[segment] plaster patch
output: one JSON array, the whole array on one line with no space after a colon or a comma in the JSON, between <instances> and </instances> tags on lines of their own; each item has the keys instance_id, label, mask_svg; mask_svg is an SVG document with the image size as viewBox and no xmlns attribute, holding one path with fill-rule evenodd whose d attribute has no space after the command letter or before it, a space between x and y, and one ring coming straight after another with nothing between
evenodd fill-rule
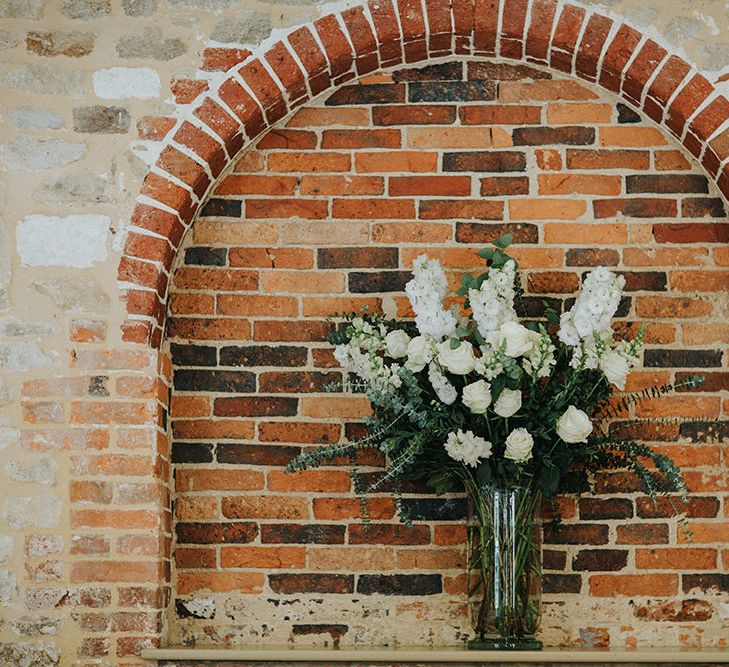
<instances>
[{"instance_id":1,"label":"plaster patch","mask_svg":"<svg viewBox=\"0 0 729 667\"><path fill-rule=\"evenodd\" d=\"M97 70L93 75L93 82L94 94L103 99L116 99L131 98L148 99L160 96L161 86L158 73L150 68L136 68L115 67L106 69Z\"/></svg>"},{"instance_id":2,"label":"plaster patch","mask_svg":"<svg viewBox=\"0 0 729 667\"><path fill-rule=\"evenodd\" d=\"M79 268L89 267L98 262L107 260L107 248L106 243L111 221L109 217L91 214L80 214L62 218L53 216L29 215L18 224L16 232L16 246L23 264L31 266L47 266L58 265Z\"/></svg>"}]
</instances>

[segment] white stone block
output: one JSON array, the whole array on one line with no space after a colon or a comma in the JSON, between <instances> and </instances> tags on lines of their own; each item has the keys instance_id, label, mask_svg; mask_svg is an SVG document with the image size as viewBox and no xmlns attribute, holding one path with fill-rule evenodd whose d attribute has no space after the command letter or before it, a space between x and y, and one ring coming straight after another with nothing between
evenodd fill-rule
<instances>
[{"instance_id":1,"label":"white stone block","mask_svg":"<svg viewBox=\"0 0 729 667\"><path fill-rule=\"evenodd\" d=\"M62 509L62 501L57 497L48 493L36 496L27 497L15 496L9 496L6 500L3 507L3 516L13 529L22 529L32 525L43 528L52 528L58 525Z\"/></svg>"},{"instance_id":2,"label":"white stone block","mask_svg":"<svg viewBox=\"0 0 729 667\"><path fill-rule=\"evenodd\" d=\"M0 535L0 563L7 563L11 559L13 551L14 543L13 537L9 535Z\"/></svg>"},{"instance_id":3,"label":"white stone block","mask_svg":"<svg viewBox=\"0 0 729 667\"><path fill-rule=\"evenodd\" d=\"M63 218L54 216L34 215L27 216L18 224L16 232L16 246L23 264L33 266L46 266L57 265L81 268L89 267L107 258L107 237L111 221L109 217L91 214L80 214Z\"/></svg>"},{"instance_id":4,"label":"white stone block","mask_svg":"<svg viewBox=\"0 0 729 667\"><path fill-rule=\"evenodd\" d=\"M132 98L147 99L159 97L161 93L161 85L158 73L150 68L113 67L96 71L93 75L93 86L95 94L102 99L117 99Z\"/></svg>"}]
</instances>

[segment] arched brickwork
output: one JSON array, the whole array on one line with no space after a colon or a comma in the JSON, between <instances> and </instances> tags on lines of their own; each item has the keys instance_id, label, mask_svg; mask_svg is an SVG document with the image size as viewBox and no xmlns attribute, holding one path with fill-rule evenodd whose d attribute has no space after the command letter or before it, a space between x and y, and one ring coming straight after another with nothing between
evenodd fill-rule
<instances>
[{"instance_id":1,"label":"arched brickwork","mask_svg":"<svg viewBox=\"0 0 729 667\"><path fill-rule=\"evenodd\" d=\"M542 65L590 81L618 95L672 133L701 163L725 197L729 197L729 101L690 65L629 25L557 0L478 0L370 0L294 29L275 43L266 43L228 71L227 79L195 104L190 113L169 131L159 158L144 180L132 218L118 277L122 286L129 316L123 327L123 340L158 346L162 338L169 273L182 239L209 187L241 149L301 104L358 76L403 63L413 64L454 54L478 57L496 57Z\"/></svg>"}]
</instances>

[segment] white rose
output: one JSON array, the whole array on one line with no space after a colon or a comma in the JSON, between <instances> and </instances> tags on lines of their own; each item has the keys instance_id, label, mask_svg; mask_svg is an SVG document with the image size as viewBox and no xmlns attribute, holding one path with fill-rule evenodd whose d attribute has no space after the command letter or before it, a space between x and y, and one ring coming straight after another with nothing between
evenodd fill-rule
<instances>
[{"instance_id":1,"label":"white rose","mask_svg":"<svg viewBox=\"0 0 729 667\"><path fill-rule=\"evenodd\" d=\"M510 357L516 358L525 354L532 349L534 342L533 332L515 321L508 321L501 325L498 332L494 332L488 339L496 349L505 343L505 354Z\"/></svg>"},{"instance_id":2,"label":"white rose","mask_svg":"<svg viewBox=\"0 0 729 667\"><path fill-rule=\"evenodd\" d=\"M388 355L393 358L400 358L407 355L408 347L410 340L408 334L401 330L395 330L386 334L385 339L386 350Z\"/></svg>"},{"instance_id":3,"label":"white rose","mask_svg":"<svg viewBox=\"0 0 729 667\"><path fill-rule=\"evenodd\" d=\"M520 390L511 390L507 388L502 390L502 391L494 405L494 411L502 417L507 418L513 415L521 408L522 402L522 395Z\"/></svg>"},{"instance_id":4,"label":"white rose","mask_svg":"<svg viewBox=\"0 0 729 667\"><path fill-rule=\"evenodd\" d=\"M593 426L587 414L574 406L570 405L562 416L557 420L556 429L557 433L562 440L567 443L571 443L586 442L587 438L593 430Z\"/></svg>"},{"instance_id":5,"label":"white rose","mask_svg":"<svg viewBox=\"0 0 729 667\"><path fill-rule=\"evenodd\" d=\"M411 339L407 348L407 359L404 365L407 369L413 372L420 372L432 359L432 339L425 336L418 336Z\"/></svg>"},{"instance_id":6,"label":"white rose","mask_svg":"<svg viewBox=\"0 0 729 667\"><path fill-rule=\"evenodd\" d=\"M620 390L624 390L627 376L630 369L630 364L627 359L615 351L611 351L602 358L600 362L600 366L608 381L614 385Z\"/></svg>"},{"instance_id":7,"label":"white rose","mask_svg":"<svg viewBox=\"0 0 729 667\"><path fill-rule=\"evenodd\" d=\"M492 399L490 391L490 385L483 380L479 380L464 387L463 392L462 402L472 413L479 414L484 414L491 403Z\"/></svg>"},{"instance_id":8,"label":"white rose","mask_svg":"<svg viewBox=\"0 0 729 667\"><path fill-rule=\"evenodd\" d=\"M504 457L518 462L524 462L532 458L533 439L530 433L524 428L517 428L512 431L505 441L506 447Z\"/></svg>"},{"instance_id":9,"label":"white rose","mask_svg":"<svg viewBox=\"0 0 729 667\"><path fill-rule=\"evenodd\" d=\"M465 341L461 341L460 345L453 350L449 339L438 345L438 360L440 364L450 372L457 375L465 375L474 370L476 360L471 343Z\"/></svg>"}]
</instances>

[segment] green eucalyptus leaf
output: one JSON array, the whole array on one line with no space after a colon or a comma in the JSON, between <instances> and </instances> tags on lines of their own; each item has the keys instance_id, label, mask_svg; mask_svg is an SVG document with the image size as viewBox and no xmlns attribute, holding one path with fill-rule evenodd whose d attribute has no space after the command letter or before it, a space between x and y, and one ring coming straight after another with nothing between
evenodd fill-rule
<instances>
[{"instance_id":1,"label":"green eucalyptus leaf","mask_svg":"<svg viewBox=\"0 0 729 667\"><path fill-rule=\"evenodd\" d=\"M513 241L513 234L508 233L496 239L492 242L497 248L504 249L508 247Z\"/></svg>"},{"instance_id":2,"label":"green eucalyptus leaf","mask_svg":"<svg viewBox=\"0 0 729 667\"><path fill-rule=\"evenodd\" d=\"M478 252L478 256L488 261L491 260L492 257L494 253L494 250L490 248L484 248Z\"/></svg>"}]
</instances>

